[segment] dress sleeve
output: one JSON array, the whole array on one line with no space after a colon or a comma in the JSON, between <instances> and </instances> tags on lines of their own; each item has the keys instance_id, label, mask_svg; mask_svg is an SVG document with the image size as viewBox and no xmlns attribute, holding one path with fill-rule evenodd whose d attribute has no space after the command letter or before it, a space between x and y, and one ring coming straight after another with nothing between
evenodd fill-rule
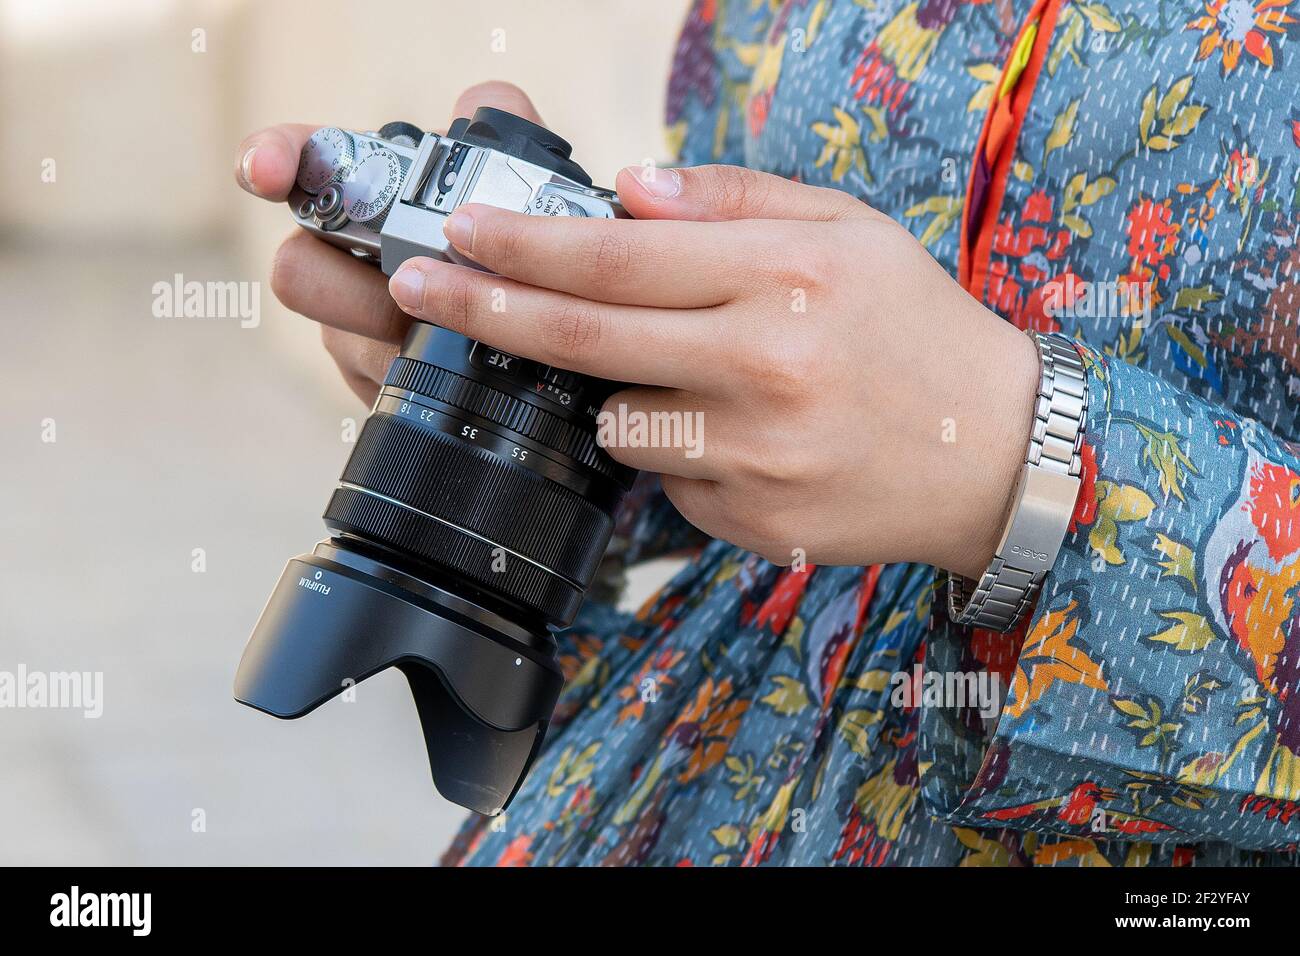
<instances>
[{"instance_id":1,"label":"dress sleeve","mask_svg":"<svg viewBox=\"0 0 1300 956\"><path fill-rule=\"evenodd\" d=\"M1070 529L1031 619L1018 636L964 630L936 616L925 657L925 681L1005 693L1000 705L937 692L941 705L923 708L920 720L922 790L930 812L958 825L1054 831L1094 839L1136 839L1167 843L1221 841L1258 850L1288 848L1300 840L1300 636L1295 600L1300 584L1300 449L1257 422L1201 399L1141 369L1082 346L1089 388L1082 489Z\"/></svg>"}]
</instances>

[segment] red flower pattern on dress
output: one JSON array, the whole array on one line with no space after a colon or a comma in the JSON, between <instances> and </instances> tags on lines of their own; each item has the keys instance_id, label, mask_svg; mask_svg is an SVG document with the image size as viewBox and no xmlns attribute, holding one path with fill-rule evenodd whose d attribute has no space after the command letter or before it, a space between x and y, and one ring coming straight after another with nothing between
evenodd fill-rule
<instances>
[{"instance_id":1,"label":"red flower pattern on dress","mask_svg":"<svg viewBox=\"0 0 1300 956\"><path fill-rule=\"evenodd\" d=\"M1260 0L1254 4L1249 0L1209 0L1205 6L1205 14L1188 22L1184 29L1201 31L1204 35L1198 49L1196 60L1208 59L1215 51L1222 51L1222 70L1225 78L1239 66L1243 52L1252 57L1265 67L1272 68L1276 61L1275 50L1268 34L1286 34L1287 26L1297 21L1284 11L1292 0Z\"/></svg>"}]
</instances>

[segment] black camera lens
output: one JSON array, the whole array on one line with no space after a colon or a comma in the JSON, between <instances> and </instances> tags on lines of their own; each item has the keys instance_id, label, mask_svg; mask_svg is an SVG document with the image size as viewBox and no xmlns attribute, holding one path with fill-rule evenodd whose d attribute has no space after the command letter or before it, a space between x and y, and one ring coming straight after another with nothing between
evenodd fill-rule
<instances>
[{"instance_id":1,"label":"black camera lens","mask_svg":"<svg viewBox=\"0 0 1300 956\"><path fill-rule=\"evenodd\" d=\"M235 679L235 699L281 718L297 718L382 669L398 667L408 679L422 724L434 782L444 797L481 813L496 813L509 804L537 753L563 683L550 627L568 624L578 611L612 534L615 509L636 475L610 458L596 443L597 413L616 385L498 351L427 323L415 323L383 386L323 514L331 538L289 562L250 638ZM569 144L540 127L501 111L484 109L453 124L448 136L457 142L510 154L583 186L591 180L569 157ZM402 124L389 124L380 133L417 138Z\"/></svg>"},{"instance_id":2,"label":"black camera lens","mask_svg":"<svg viewBox=\"0 0 1300 956\"><path fill-rule=\"evenodd\" d=\"M332 538L290 562L249 641L236 680L236 699L279 717L296 718L381 669L396 665L407 675L421 717L435 785L449 799L485 814L506 806L536 753L563 682L548 627L573 620L612 533L614 510L636 475L596 446L596 415L616 385L509 355L430 324L415 323L385 382L323 515Z\"/></svg>"},{"instance_id":3,"label":"black camera lens","mask_svg":"<svg viewBox=\"0 0 1300 956\"><path fill-rule=\"evenodd\" d=\"M536 625L568 623L576 613L610 538L613 509L633 477L595 444L596 415L613 386L494 350L443 329L419 322L390 369L381 392L324 514L326 525L344 540L357 539L388 550L406 562L426 567L428 575L502 613Z\"/></svg>"}]
</instances>

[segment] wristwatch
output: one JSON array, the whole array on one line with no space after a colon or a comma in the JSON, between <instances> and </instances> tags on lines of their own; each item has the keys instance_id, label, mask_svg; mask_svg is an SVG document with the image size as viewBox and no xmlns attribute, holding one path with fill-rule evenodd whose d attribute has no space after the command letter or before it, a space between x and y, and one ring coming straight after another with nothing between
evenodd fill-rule
<instances>
[{"instance_id":1,"label":"wristwatch","mask_svg":"<svg viewBox=\"0 0 1300 956\"><path fill-rule=\"evenodd\" d=\"M978 582L949 573L949 612L955 623L1004 632L1012 629L1033 605L1046 575L1054 563L1075 508L1080 486L1082 445L1087 411L1087 392L1081 355L1065 337L1029 332L1039 349L1041 372L1031 436L1001 541L990 565Z\"/></svg>"}]
</instances>

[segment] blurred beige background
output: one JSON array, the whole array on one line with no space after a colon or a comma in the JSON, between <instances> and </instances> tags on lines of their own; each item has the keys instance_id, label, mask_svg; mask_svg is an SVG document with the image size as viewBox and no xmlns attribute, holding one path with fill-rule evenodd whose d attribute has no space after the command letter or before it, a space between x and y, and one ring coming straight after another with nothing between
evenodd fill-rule
<instances>
[{"instance_id":1,"label":"blurred beige background","mask_svg":"<svg viewBox=\"0 0 1300 956\"><path fill-rule=\"evenodd\" d=\"M285 211L243 195L231 179L237 143L250 130L287 119L372 129L393 118L441 128L460 89L482 79L508 79L528 89L549 125L575 144L575 157L603 184L623 165L664 156L660 120L668 63L686 0L418 0L239 2L232 0L0 0L0 144L8 187L0 204L0 448L0 671L103 671L104 716L87 720L79 711L0 708L0 864L429 863L446 843L463 814L433 794L415 714L401 677L391 672L362 684L354 704L336 701L297 723L278 722L233 703L229 685L245 639L284 561L322 536L319 514L346 454L345 424L366 412L341 386L311 324L279 308L266 284L271 252L290 227ZM153 287L179 273L187 280L260 283L260 325L243 329L238 318L156 318Z\"/></svg>"}]
</instances>

